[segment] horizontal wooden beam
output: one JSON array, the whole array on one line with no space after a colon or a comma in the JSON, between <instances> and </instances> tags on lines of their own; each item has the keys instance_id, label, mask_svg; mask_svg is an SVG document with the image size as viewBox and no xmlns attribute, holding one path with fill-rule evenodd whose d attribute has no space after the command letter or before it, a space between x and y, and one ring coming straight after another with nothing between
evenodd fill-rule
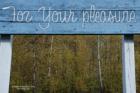
<instances>
[{"instance_id":1,"label":"horizontal wooden beam","mask_svg":"<svg viewBox=\"0 0 140 93\"><path fill-rule=\"evenodd\" d=\"M61 2L57 0L42 0L44 1L36 0L28 0L28 2L24 0L0 0L0 34L140 34L140 5L140 1L138 0L102 0L104 1L96 0L62 0ZM33 2L31 3L27 3L29 2Z\"/></svg>"}]
</instances>

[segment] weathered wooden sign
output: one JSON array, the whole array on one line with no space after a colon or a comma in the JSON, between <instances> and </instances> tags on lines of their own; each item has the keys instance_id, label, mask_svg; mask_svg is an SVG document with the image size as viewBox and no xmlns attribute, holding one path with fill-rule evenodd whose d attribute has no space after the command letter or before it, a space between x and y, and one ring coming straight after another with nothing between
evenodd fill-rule
<instances>
[{"instance_id":1,"label":"weathered wooden sign","mask_svg":"<svg viewBox=\"0 0 140 93\"><path fill-rule=\"evenodd\" d=\"M140 34L140 4L140 0L26 0L0 0L0 34Z\"/></svg>"},{"instance_id":2,"label":"weathered wooden sign","mask_svg":"<svg viewBox=\"0 0 140 93\"><path fill-rule=\"evenodd\" d=\"M10 69L12 57L12 38L11 34L115 34L140 34L140 0L0 0L0 93L8 93L9 91ZM123 93L136 93L135 69L134 43L132 35L124 35L122 50L123 50L122 57L123 61Z\"/></svg>"}]
</instances>

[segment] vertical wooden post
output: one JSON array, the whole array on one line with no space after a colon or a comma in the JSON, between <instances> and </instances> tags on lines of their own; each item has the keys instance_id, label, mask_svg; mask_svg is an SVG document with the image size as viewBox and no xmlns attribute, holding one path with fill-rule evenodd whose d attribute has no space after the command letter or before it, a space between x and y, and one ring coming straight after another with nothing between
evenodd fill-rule
<instances>
[{"instance_id":1,"label":"vertical wooden post","mask_svg":"<svg viewBox=\"0 0 140 93\"><path fill-rule=\"evenodd\" d=\"M11 64L12 54L12 39L10 35L0 35L0 93L9 93L9 89L10 77Z\"/></svg>"},{"instance_id":2,"label":"vertical wooden post","mask_svg":"<svg viewBox=\"0 0 140 93\"><path fill-rule=\"evenodd\" d=\"M123 47L122 50L123 54L121 55L123 55L122 60L123 58L123 93L136 93L136 87L135 72L135 61L134 46L133 35L124 35L122 43L123 43Z\"/></svg>"}]
</instances>

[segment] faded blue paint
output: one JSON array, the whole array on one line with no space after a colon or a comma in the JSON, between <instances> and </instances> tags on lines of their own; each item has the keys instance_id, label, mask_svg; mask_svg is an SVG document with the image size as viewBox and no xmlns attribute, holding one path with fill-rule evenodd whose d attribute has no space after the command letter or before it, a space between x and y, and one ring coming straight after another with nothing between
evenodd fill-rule
<instances>
[{"instance_id":1,"label":"faded blue paint","mask_svg":"<svg viewBox=\"0 0 140 93\"><path fill-rule=\"evenodd\" d=\"M0 34L140 34L140 0L60 0L27 0L29 1L23 0L0 0ZM82 20L80 17L82 10L86 9L90 9L91 4L92 5L95 5L97 9L109 11L110 10L114 10L112 11L118 10L122 10L120 11L127 10L134 10L136 13L136 22L128 23L124 22L124 23L86 23L83 25L84 24L80 21ZM43 23L41 19L42 18L41 14L40 14L37 12L40 7L41 7L44 6L47 8L50 7L55 10L60 10L62 11L71 9L78 12L76 12L76 17L80 18L79 19L77 22L73 23L74 22L64 23L58 22L56 23L50 22L50 27L47 29L41 29L38 25L39 23ZM8 6L13 6L18 10L23 10L21 11L29 10L33 16L33 18L32 22L26 23L28 22L12 22L12 17L11 15L12 11L6 11L2 10L3 7L7 7Z\"/></svg>"}]
</instances>

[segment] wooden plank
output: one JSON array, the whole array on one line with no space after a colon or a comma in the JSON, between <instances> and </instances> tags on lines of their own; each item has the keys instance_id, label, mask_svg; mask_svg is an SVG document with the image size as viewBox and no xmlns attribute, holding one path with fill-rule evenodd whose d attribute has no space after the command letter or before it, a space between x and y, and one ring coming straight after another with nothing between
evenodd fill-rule
<instances>
[{"instance_id":1,"label":"wooden plank","mask_svg":"<svg viewBox=\"0 0 140 93\"><path fill-rule=\"evenodd\" d=\"M134 46L133 35L125 35L122 44L123 42L123 50L122 48L123 54L123 58L122 56L123 62L123 93L136 93L136 86L135 71L135 59Z\"/></svg>"},{"instance_id":2,"label":"wooden plank","mask_svg":"<svg viewBox=\"0 0 140 93\"><path fill-rule=\"evenodd\" d=\"M0 22L11 22L22 23L20 22L28 23L32 22L33 23L40 23L38 22L45 23L63 23L63 20L66 23L72 23L70 22L76 23L80 23L84 22L93 24L98 23L109 23L107 24L114 23L133 23L140 23L140 9L137 10L129 8L131 9L128 9L124 8L118 9L119 8L113 9L104 8L106 9L100 9L94 10L94 8L90 8L93 6L88 6L90 7L84 10L54 10L48 9L50 10L44 10L49 8L45 8L43 9L43 7L39 8L38 10L33 10L34 11L28 10L17 10L13 11L13 8L4 9L0 10ZM28 19L29 20L32 16L32 20L28 22L26 19ZM23 17L18 13L21 13L25 15ZM130 19L131 17L135 17L135 19ZM73 21L72 22L72 17L75 20ZM13 16L13 15L15 11L15 16ZM97 15L98 12L101 15ZM46 21L42 20L45 19L46 19ZM3 7L6 8L8 7ZM14 22L13 20L14 17ZM15 6L14 8L16 8ZM39 10L40 9L40 12Z\"/></svg>"},{"instance_id":3,"label":"wooden plank","mask_svg":"<svg viewBox=\"0 0 140 93\"><path fill-rule=\"evenodd\" d=\"M7 6L11 5L15 6L19 9L26 9L24 10L32 9L34 10L38 8L43 6L55 8L53 9L67 9L71 8L75 9L73 8L78 9L86 8L88 7L92 4L96 5L98 8L101 7L107 8L109 7L110 9L118 7L140 7L140 3L139 5L140 1L138 0L60 0L62 1L54 0L28 0L28 2L24 0L0 0L1 4L0 2L0 8L4 6L4 7Z\"/></svg>"},{"instance_id":4,"label":"wooden plank","mask_svg":"<svg viewBox=\"0 0 140 93\"><path fill-rule=\"evenodd\" d=\"M9 89L10 77L11 64L12 54L12 44L11 37L8 35L5 36L1 35L0 42L0 92L3 93L9 93Z\"/></svg>"},{"instance_id":5,"label":"wooden plank","mask_svg":"<svg viewBox=\"0 0 140 93\"><path fill-rule=\"evenodd\" d=\"M127 24L127 25L123 23L121 24L103 24L105 23L95 24L94 25L89 23L88 23L83 26L82 27L82 23L67 23L69 24L61 23L53 23L49 25L51 26L47 29L42 29L40 28L38 23L19 23L21 24L16 23L12 24L14 23L0 23L0 27L1 31L0 32L1 34L5 34L9 33L10 34L139 34L140 24L136 24L130 25L132 24ZM45 24L44 24L45 26L47 25Z\"/></svg>"}]
</instances>

